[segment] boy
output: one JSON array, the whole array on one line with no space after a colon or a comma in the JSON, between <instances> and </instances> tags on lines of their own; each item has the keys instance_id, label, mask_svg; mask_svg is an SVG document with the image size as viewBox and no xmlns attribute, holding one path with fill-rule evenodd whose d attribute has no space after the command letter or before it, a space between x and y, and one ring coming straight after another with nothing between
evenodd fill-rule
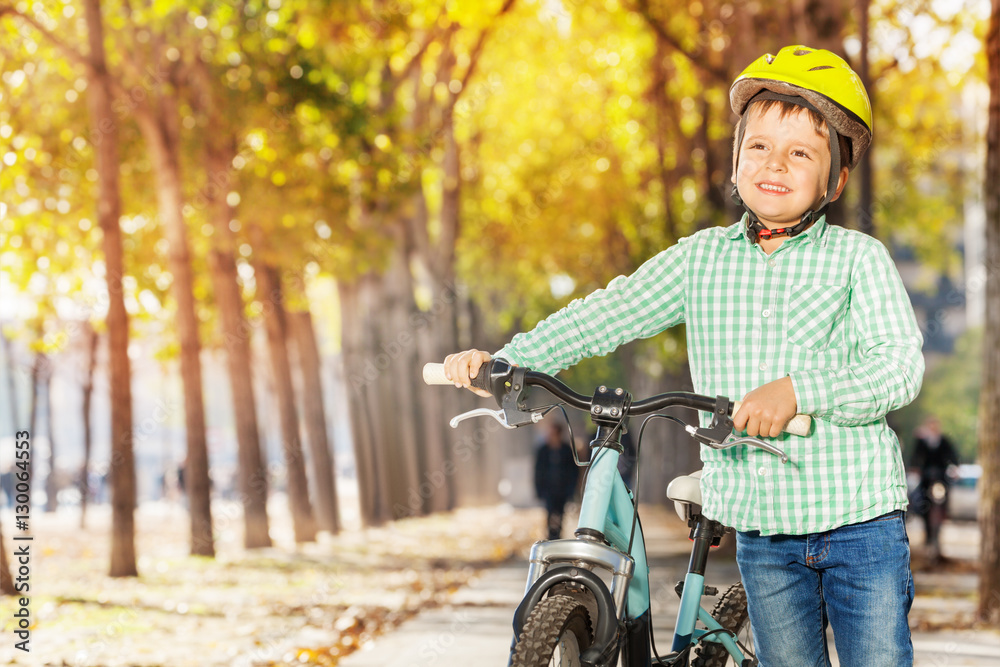
<instances>
[{"instance_id":1,"label":"boy","mask_svg":"<svg viewBox=\"0 0 1000 667\"><path fill-rule=\"evenodd\" d=\"M629 277L617 277L605 288L572 303L513 340L496 355L540 371L555 372L587 356L605 354L624 343L685 321L693 383L697 393L745 398L733 424L748 435L775 438L791 459L787 465L755 447L722 452L702 448L704 514L737 530L737 557L748 598L757 656L762 667L828 665L825 625L832 625L841 666L896 667L913 663L907 616L913 593L903 512L908 501L899 444L883 416L914 399L923 373L922 341L908 298L886 249L875 239L825 223L824 211L837 198L871 140L871 106L861 81L844 61L830 52L794 45L753 62L733 84L729 98L739 119L734 146L734 196L747 210L737 225L700 231L653 257ZM471 350L447 357L444 371L457 385L466 386L490 354ZM782 428L797 411L815 416L810 437L783 435Z\"/></svg>"}]
</instances>

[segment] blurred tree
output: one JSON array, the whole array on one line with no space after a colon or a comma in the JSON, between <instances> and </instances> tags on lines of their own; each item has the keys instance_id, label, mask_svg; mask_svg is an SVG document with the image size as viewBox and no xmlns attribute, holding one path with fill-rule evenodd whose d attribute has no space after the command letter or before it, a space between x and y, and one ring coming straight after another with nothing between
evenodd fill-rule
<instances>
[{"instance_id":1,"label":"blurred tree","mask_svg":"<svg viewBox=\"0 0 1000 667\"><path fill-rule=\"evenodd\" d=\"M314 52L333 47L317 38L319 32L338 29L338 12L330 13L325 3L301 2L272 7L263 2L248 2L237 13L222 5L205 6L197 19L211 33L202 39L201 61L210 63L211 74L198 83L202 100L196 105L206 122L199 123L208 145L220 144L224 149L208 161L206 195L212 190L232 201L225 216L217 213L215 239L228 237L234 245L226 252L235 257L235 248L246 249L228 271L235 286L238 274L248 288L253 288L270 335L289 335L288 322L275 328L274 300L264 282L281 283L281 309L309 307L298 300L301 289L293 284L306 267L327 264L334 273L354 245L343 212L347 199L338 196L336 148L343 130L337 124L343 109L339 97L332 89L336 75ZM284 448L291 481L307 479L293 470L303 464L301 442L288 448L290 433L298 433L297 405L313 399L279 396ZM313 491L321 514L336 516L332 469L326 485ZM270 356L288 351L288 339L280 343L269 338ZM244 322L237 331L241 344L249 338L254 322ZM211 89L216 115L207 114L203 92ZM303 417L326 420L314 406L303 409ZM293 391L292 382L277 382L278 391ZM327 450L315 451L316 437L308 441L315 458ZM233 345L234 334L224 335L226 347ZM308 501L309 490L292 493ZM225 307L217 284L217 303Z\"/></svg>"},{"instance_id":2,"label":"blurred tree","mask_svg":"<svg viewBox=\"0 0 1000 667\"><path fill-rule=\"evenodd\" d=\"M185 198L182 172L180 90L182 81L192 74L186 70L177 44L183 45L183 30L188 18L186 10L161 2L135 11L127 2L123 8L131 44L118 50L122 80L119 85L120 97L140 87L142 94L128 97L134 102L133 113L144 138L156 177L154 181L158 214L168 242L167 260L172 278L171 289L176 307L176 326L180 344L180 363L183 388L186 442L185 489L189 502L191 522L191 554L214 556L209 473L200 352L199 319L197 314L188 226L184 214Z\"/></svg>"},{"instance_id":3,"label":"blurred tree","mask_svg":"<svg viewBox=\"0 0 1000 667\"><path fill-rule=\"evenodd\" d=\"M303 419L309 445L318 528L334 534L340 531L340 519L337 498L334 461L328 437L324 408L323 391L320 372L322 365L310 311L306 309L286 312L294 343L302 391Z\"/></svg>"},{"instance_id":4,"label":"blurred tree","mask_svg":"<svg viewBox=\"0 0 1000 667\"><path fill-rule=\"evenodd\" d=\"M456 29L448 23L446 11L430 2L413 7L409 16L400 7L390 8L376 2L360 3L338 18L348 46L338 53L323 54L350 86L350 96L359 109L372 114L372 120L347 128L355 152L348 180L355 225L375 240L369 262L341 275L338 282L340 302L354 316L342 318L342 339L346 375L350 383L348 397L360 477L362 516L367 524L377 524L406 515L392 508L408 506L409 495L418 488L418 433L414 423L416 398L412 340L397 342L396 338L408 331L408 316L416 310L409 260L410 251L406 219L400 209L402 199L421 187L418 172L399 161L399 148L421 141L415 131L404 137L400 119L404 112L399 106L401 89L409 80L431 45ZM422 501L410 513L422 513ZM415 112L417 91L411 93Z\"/></svg>"},{"instance_id":5,"label":"blurred tree","mask_svg":"<svg viewBox=\"0 0 1000 667\"><path fill-rule=\"evenodd\" d=\"M968 71L943 64L952 43L974 23L969 3L900 3L893 0L782 1L772 4L665 0L455 3L433 0L405 3L248 0L237 5L190 0L105 10L114 99L110 119L122 139L125 209L142 213L122 220L125 229L122 292L130 314L155 317L162 334L173 335L176 321L144 311L170 288L187 321L181 364L191 384L191 340L226 348L237 434L248 547L267 545L266 477L254 405L250 343L258 322L245 312L252 293L251 313L272 304L265 282L284 282L286 307L308 311L298 277L335 276L341 299L341 332L363 514L367 524L494 498L497 473L487 446L460 453L443 420L473 402L468 395L420 390L418 361L440 357L467 343L500 342L575 297L581 297L700 227L734 222L738 213L729 200L732 122L727 93L730 79L754 57L793 41L825 46L863 63L867 52L873 96L893 103L875 105L879 138L871 205L850 185L847 202L861 201L880 237L913 248L939 271L955 271L957 253L942 252L969 186L963 157L979 139L955 115L954 86ZM0 186L20 214L3 225L12 232L10 273L19 289L37 298L46 333L52 334L59 291L44 281L50 275L74 277L64 292L77 297L100 264L88 258L99 237L78 214L95 197L89 151L106 135L99 129L87 137L77 98L89 85L77 73L87 60L69 48L81 36L72 5L0 1L0 11L21 12L32 30L4 31L0 58L11 67L0 112L0 136L15 127L17 164L0 169ZM623 371L636 393L679 383L686 373L682 330L629 346L600 370ZM192 536L211 528L196 502ZM297 410L310 396L281 398ZM872 38L865 40L864 17L870 17Z\"/></svg>"},{"instance_id":6,"label":"blurred tree","mask_svg":"<svg viewBox=\"0 0 1000 667\"><path fill-rule=\"evenodd\" d=\"M391 508L387 501L387 464L382 449L378 444L382 441L379 429L380 424L379 413L364 412L359 414L354 410L378 405L378 396L374 393L372 383L365 379L365 357L362 352L368 347L365 341L367 332L360 327L344 325L341 336L345 373L348 380L349 400L355 459L357 470L361 517L365 525L378 525L392 519ZM350 286L338 281L338 294L342 312L353 318L373 318L378 311L372 292L376 289L374 275L358 277Z\"/></svg>"},{"instance_id":7,"label":"blurred tree","mask_svg":"<svg viewBox=\"0 0 1000 667\"><path fill-rule=\"evenodd\" d=\"M90 468L93 446L92 419L91 411L94 381L94 373L97 362L98 345L100 336L89 320L84 323L84 338L85 358L82 379L82 403L81 410L84 451L78 479L78 484L80 492L80 529L86 529L86 517L91 493L90 482Z\"/></svg>"},{"instance_id":8,"label":"blurred tree","mask_svg":"<svg viewBox=\"0 0 1000 667\"><path fill-rule=\"evenodd\" d=\"M47 460L48 466L45 485L46 499L44 511L48 513L56 512L58 505L58 493L60 489L56 438L53 426L52 381L54 374L52 363L48 356L39 353L45 371L43 381L43 393L45 405L45 429L48 436L48 449Z\"/></svg>"},{"instance_id":9,"label":"blurred tree","mask_svg":"<svg viewBox=\"0 0 1000 667\"><path fill-rule=\"evenodd\" d=\"M355 316L342 318L342 340L360 482L362 514L368 524L451 506L455 473L450 471L440 400L419 389L418 354L442 355L441 350L453 348L456 315L450 304L455 291L447 276L452 270L459 181L456 147L449 148L449 113L468 88L495 19L511 9L513 1L461 7L430 1L405 6L371 2L345 6L325 20L344 42L321 45L300 32L297 73L304 82L326 80L342 101L331 110L338 134L326 153L344 156L337 167L340 183L349 198L346 238L358 245L354 258L335 269L342 308ZM324 99L318 92L310 100L322 106ZM476 489L489 493L489 483Z\"/></svg>"},{"instance_id":10,"label":"blurred tree","mask_svg":"<svg viewBox=\"0 0 1000 667\"><path fill-rule=\"evenodd\" d=\"M124 265L119 217L120 205L117 133L105 63L99 3L84 2L85 18L57 37L53 31L59 23L40 2L30 7L0 2L0 13L15 17L1 26L20 51L2 53L5 63L15 64L13 84L4 93L19 95L19 103L0 110L0 119L10 123L12 113L24 116L12 146L19 151L16 162L8 159L0 177L18 215L10 217L14 232L6 238L14 250L5 268L26 293L35 297L34 309L27 319L42 322L31 345L59 349L70 337L66 331L50 332L44 341L45 322L55 323L54 301L65 302L70 293L86 297L95 311L106 307L111 367L111 463L109 471L113 498L111 575L135 576L134 530L135 482L132 454L132 427L127 315L123 297ZM71 225L66 218L76 209L90 206L96 198L99 230L91 231L90 220L78 216ZM92 144L84 138L85 110L73 103L88 89ZM104 273L106 295L92 293L91 266ZM96 155L95 169L84 170L82 152L93 144ZM87 41L89 31L90 45L87 56L69 46L73 38ZM89 255L99 241L103 242L103 262ZM79 78L75 70L82 66L87 78ZM31 76L38 78L39 87L33 88ZM76 9L66 9L63 16L72 16Z\"/></svg>"},{"instance_id":11,"label":"blurred tree","mask_svg":"<svg viewBox=\"0 0 1000 667\"><path fill-rule=\"evenodd\" d=\"M156 178L154 184L161 221L169 237L167 251L172 287L177 303L177 326L181 340L180 353L185 405L186 433L188 444L186 482L191 510L192 552L201 555L213 555L207 452L205 434L198 336L186 226L183 216L178 147L177 86L178 66L164 34L179 28L178 14L159 4L143 11L134 11L126 5L124 13L112 13L114 20L123 24L111 32L115 39L124 40L122 31L132 36L132 49L115 49L110 52L117 75L108 70L106 80L113 96L102 125L96 125L89 139L96 147L111 130L117 131L119 120L132 113L146 141ZM74 45L72 31L56 31L58 22L53 15L69 18L73 12L50 12L39 2L29 10L19 5L13 9L20 19L33 27L71 63L92 70L93 64ZM81 147L89 143L81 138Z\"/></svg>"},{"instance_id":12,"label":"blurred tree","mask_svg":"<svg viewBox=\"0 0 1000 667\"><path fill-rule=\"evenodd\" d=\"M874 227L872 219L872 193L874 180L872 170L872 155L875 149L873 135L873 143L857 165L855 178L858 183L858 201L856 222L857 230L874 237ZM856 9L858 28L859 56L856 69L874 107L876 92L871 84L870 65L870 12L871 0L857 0Z\"/></svg>"},{"instance_id":13,"label":"blurred tree","mask_svg":"<svg viewBox=\"0 0 1000 667\"><path fill-rule=\"evenodd\" d=\"M7 389L8 401L8 405L10 416L10 427L16 430L20 421L20 417L17 393L15 364L13 356L13 346L10 340L4 332L2 327L0 327L0 347L2 347L4 354L4 361L8 385Z\"/></svg>"},{"instance_id":14,"label":"blurred tree","mask_svg":"<svg viewBox=\"0 0 1000 667\"><path fill-rule=\"evenodd\" d=\"M121 231L119 224L121 206L117 123L112 112L113 84L106 62L100 0L84 0L88 39L88 99L92 125L100 139L96 147L96 167L98 180L97 217L103 236L107 286L109 300L107 320L111 394L111 430L112 446L110 476L112 495L112 543L110 576L137 576L134 536L134 510L136 503L136 486L133 446L130 361L128 356L129 340L128 316L124 304L122 285L124 270Z\"/></svg>"},{"instance_id":15,"label":"blurred tree","mask_svg":"<svg viewBox=\"0 0 1000 667\"><path fill-rule=\"evenodd\" d=\"M27 430L31 433L37 433L39 384L45 371L43 354L39 351L35 351L31 368L29 386L29 407L27 425ZM31 488L29 492L29 503L31 503L34 489L37 488L34 483L36 477L35 472L36 468L34 458L36 457L31 457L28 462L28 477Z\"/></svg>"},{"instance_id":16,"label":"blurred tree","mask_svg":"<svg viewBox=\"0 0 1000 667\"><path fill-rule=\"evenodd\" d=\"M217 49L211 52L216 57L209 60L204 50L192 65L193 72L188 83L193 89L190 96L193 108L201 113L203 118L202 141L204 156L205 177L198 195L203 197L207 215L214 230L208 259L219 317L220 332L226 357L239 455L238 484L244 511L244 547L258 548L271 546L266 508L268 489L267 468L262 453L252 379L253 363L250 342L250 333L236 260L238 239L232 225L235 219L233 161L237 157L238 107L242 102L228 73L234 69L224 58L241 52L238 41L227 49ZM233 30L233 26L227 22L217 28Z\"/></svg>"},{"instance_id":17,"label":"blurred tree","mask_svg":"<svg viewBox=\"0 0 1000 667\"><path fill-rule=\"evenodd\" d=\"M912 249L932 284L941 273L957 278L962 266L957 248L960 243L964 206L976 181L970 177L967 147L983 145L977 123L970 123L965 109L963 81L975 81L980 77L968 52L968 40L980 30L981 18L975 2L958 2L947 5L921 2L914 6L890 0L872 0L869 19L874 31L869 41L870 94L873 100L875 135L872 151L872 199L869 211L876 235L898 256L900 248ZM854 191L849 184L847 204L856 210ZM853 50L860 47L852 33L844 40Z\"/></svg>"},{"instance_id":18,"label":"blurred tree","mask_svg":"<svg viewBox=\"0 0 1000 667\"><path fill-rule=\"evenodd\" d=\"M421 359L440 359L458 349L458 316L456 246L461 229L462 169L460 141L456 134L456 117L458 102L476 103L475 97L468 92L501 18L511 14L516 2L507 0L472 11L451 12L449 30L428 48L427 58L415 63L410 73L412 104L404 126L418 138L418 144L407 151L404 165L412 167L412 180L421 185L412 192L410 215L404 215L405 262L418 266L412 273L412 287L424 303L413 300L407 305L406 320L397 331L412 331L417 341L405 359L414 378L420 376ZM460 497L454 474L444 474L454 464L455 452L448 447L449 437L444 431L445 417L461 412L461 403L456 393L413 391L416 423L423 428L422 446L418 450L417 472L421 513L452 509ZM496 467L488 463L489 452L479 448L472 454L464 476L473 482L466 487L464 501L491 502L495 499ZM409 506L414 505L412 496L406 499ZM424 317L424 308L433 316ZM427 325L414 327L416 321Z\"/></svg>"},{"instance_id":19,"label":"blurred tree","mask_svg":"<svg viewBox=\"0 0 1000 667\"><path fill-rule=\"evenodd\" d=\"M258 299L265 321L269 355L281 429L282 448L286 468L288 496L296 542L315 541L316 525L309 494L304 457L301 441L298 415L288 349L290 334L283 286L280 272L258 253L254 268ZM252 234L258 248L266 247L263 232L255 227Z\"/></svg>"},{"instance_id":20,"label":"blurred tree","mask_svg":"<svg viewBox=\"0 0 1000 667\"><path fill-rule=\"evenodd\" d=\"M985 42L988 65L988 82L990 93L988 119L984 198L986 209L986 320L984 342L983 379L980 409L979 459L984 471L979 484L981 490L979 521L982 534L980 546L980 573L978 615L982 621L1000 628L1000 190L995 185L1000 182L1000 0L992 0L989 27Z\"/></svg>"}]
</instances>

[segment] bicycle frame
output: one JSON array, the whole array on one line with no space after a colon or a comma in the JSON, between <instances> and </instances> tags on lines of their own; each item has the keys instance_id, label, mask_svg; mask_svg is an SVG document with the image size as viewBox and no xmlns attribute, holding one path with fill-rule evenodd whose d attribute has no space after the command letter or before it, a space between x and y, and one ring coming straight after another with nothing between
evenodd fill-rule
<instances>
[{"instance_id":1,"label":"bicycle frame","mask_svg":"<svg viewBox=\"0 0 1000 667\"><path fill-rule=\"evenodd\" d=\"M593 593L598 602L599 616L595 629L595 647L581 656L589 665L615 664L622 639L633 648L624 667L650 667L649 647L650 623L641 621L650 609L649 571L641 528L637 523L630 551L629 547L634 511L632 496L617 469L620 451L611 443L605 441L594 457L587 476L575 539L537 542L532 548L525 597L515 614L515 640L530 610L551 586L571 581ZM730 633L721 626L700 603L705 589L704 569L713 535L695 536L689 570L685 577L671 651L680 662L664 664L688 664L684 649L701 641L720 642L739 665L746 658ZM612 575L609 589L588 568L599 568ZM629 637L619 639L617 631L623 622L631 631ZM714 523L700 517L694 533ZM611 548L598 541L598 535L609 541ZM698 620L706 629L695 628Z\"/></svg>"},{"instance_id":2,"label":"bicycle frame","mask_svg":"<svg viewBox=\"0 0 1000 667\"><path fill-rule=\"evenodd\" d=\"M732 438L732 402L724 396L711 397L685 392L668 392L633 403L630 393L601 385L591 398L578 394L552 376L496 359L482 367L470 386L492 393L500 410L475 409L452 418L452 427L469 417L490 416L508 429L534 423L559 404L590 413L597 428L575 539L538 542L533 546L525 594L514 615L514 636L510 655L513 662L518 640L533 608L551 592L570 597L569 604L585 606L593 623L591 640L576 654L584 667L610 667L622 652L625 667L648 667L651 663L650 587L644 540L631 495L617 469L626 417L658 414L659 410L676 406L713 413L711 424L699 428L672 417L699 443L715 449L726 449L739 445L752 445L780 457L783 463L789 459L779 447L755 437ZM710 548L717 545L725 529L718 523L695 513L689 519L693 544L688 570L679 592L681 599L670 655L658 658L656 665L686 666L692 647L705 642L720 644L738 665L748 662L734 636L700 605L706 590L704 576ZM528 409L523 395L528 385L540 386L563 403ZM427 364L423 371L427 384L452 384L440 364ZM810 429L809 416L799 415L794 420L796 433L805 435ZM610 586L594 571L610 575ZM546 601L546 613L553 611Z\"/></svg>"}]
</instances>

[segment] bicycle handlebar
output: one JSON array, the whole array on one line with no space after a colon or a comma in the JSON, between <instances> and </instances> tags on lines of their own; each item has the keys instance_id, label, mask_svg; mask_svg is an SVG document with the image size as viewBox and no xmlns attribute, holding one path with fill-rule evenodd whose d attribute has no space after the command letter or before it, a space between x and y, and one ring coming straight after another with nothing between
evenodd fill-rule
<instances>
[{"instance_id":1,"label":"bicycle handlebar","mask_svg":"<svg viewBox=\"0 0 1000 667\"><path fill-rule=\"evenodd\" d=\"M680 391L660 394L632 403L628 410L629 416L640 416L650 414L669 407L684 407L711 412L715 410L716 398ZM547 374L535 371L527 370L524 377L525 384L541 387L569 405L580 410L590 412L592 398L576 392L557 379ZM454 383L445 377L443 363L427 363L423 369L423 379L427 385L449 385ZM796 414L785 427L785 432L795 435L803 436L808 435L811 427L811 416ZM491 384L491 369L495 360L491 360L481 367L476 378L472 378L472 386L496 394ZM739 409L740 402L731 402L731 415Z\"/></svg>"}]
</instances>

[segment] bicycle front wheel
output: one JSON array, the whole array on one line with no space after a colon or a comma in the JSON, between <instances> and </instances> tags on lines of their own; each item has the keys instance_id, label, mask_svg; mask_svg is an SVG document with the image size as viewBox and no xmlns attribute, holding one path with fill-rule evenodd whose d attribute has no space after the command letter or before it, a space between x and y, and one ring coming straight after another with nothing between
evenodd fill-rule
<instances>
[{"instance_id":1,"label":"bicycle front wheel","mask_svg":"<svg viewBox=\"0 0 1000 667\"><path fill-rule=\"evenodd\" d=\"M512 667L581 667L580 655L594 642L589 612L583 602L570 596L557 595L540 600L528 617L515 648Z\"/></svg>"},{"instance_id":2,"label":"bicycle front wheel","mask_svg":"<svg viewBox=\"0 0 1000 667\"><path fill-rule=\"evenodd\" d=\"M742 645L752 649L752 633L748 616L746 594L741 581L730 587L723 595L712 612L712 616L725 628L735 634L737 639ZM695 650L694 657L691 663L692 667L723 667L736 663L730 661L731 656L722 644L711 642L701 642Z\"/></svg>"}]
</instances>

